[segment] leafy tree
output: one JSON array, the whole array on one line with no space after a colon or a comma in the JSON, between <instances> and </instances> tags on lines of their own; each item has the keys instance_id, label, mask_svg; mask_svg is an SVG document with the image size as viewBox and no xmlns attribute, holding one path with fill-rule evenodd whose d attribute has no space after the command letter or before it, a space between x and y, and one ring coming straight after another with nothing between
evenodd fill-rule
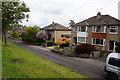
<instances>
[{"instance_id":1,"label":"leafy tree","mask_svg":"<svg viewBox=\"0 0 120 80\"><path fill-rule=\"evenodd\" d=\"M16 38L17 39L21 38L20 37L18 32L16 30L14 33L13 31L12 37Z\"/></svg>"},{"instance_id":2,"label":"leafy tree","mask_svg":"<svg viewBox=\"0 0 120 80\"><path fill-rule=\"evenodd\" d=\"M49 36L45 33L39 32L36 36L37 39L45 39L45 41L48 37Z\"/></svg>"},{"instance_id":3,"label":"leafy tree","mask_svg":"<svg viewBox=\"0 0 120 80\"><path fill-rule=\"evenodd\" d=\"M30 15L25 13L30 12L29 8L25 6L27 5L22 1L17 1L19 2L2 2L2 41L4 38L5 45L7 45L6 36L7 30L9 30L13 28L14 27L16 27L12 25L18 25L20 21L21 23L22 21L22 20L26 18L27 20L25 21L28 21L29 16Z\"/></svg>"},{"instance_id":4,"label":"leafy tree","mask_svg":"<svg viewBox=\"0 0 120 80\"><path fill-rule=\"evenodd\" d=\"M21 35L23 41L32 42L34 42L36 38L36 34L40 31L38 27L29 27L25 29L25 33L24 31Z\"/></svg>"},{"instance_id":5,"label":"leafy tree","mask_svg":"<svg viewBox=\"0 0 120 80\"><path fill-rule=\"evenodd\" d=\"M36 39L37 43L40 45L44 45L45 47L46 41L48 39L48 35L46 33L40 32L38 34L37 32Z\"/></svg>"}]
</instances>

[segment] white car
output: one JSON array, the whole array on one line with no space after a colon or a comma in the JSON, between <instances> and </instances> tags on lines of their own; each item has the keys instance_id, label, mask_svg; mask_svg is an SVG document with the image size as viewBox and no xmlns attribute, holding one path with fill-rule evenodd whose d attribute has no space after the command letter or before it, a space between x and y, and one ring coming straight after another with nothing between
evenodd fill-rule
<instances>
[{"instance_id":1,"label":"white car","mask_svg":"<svg viewBox=\"0 0 120 80\"><path fill-rule=\"evenodd\" d=\"M107 78L111 80L119 80L120 78L120 53L110 53L107 58L106 61L105 67L104 71L107 72Z\"/></svg>"}]
</instances>

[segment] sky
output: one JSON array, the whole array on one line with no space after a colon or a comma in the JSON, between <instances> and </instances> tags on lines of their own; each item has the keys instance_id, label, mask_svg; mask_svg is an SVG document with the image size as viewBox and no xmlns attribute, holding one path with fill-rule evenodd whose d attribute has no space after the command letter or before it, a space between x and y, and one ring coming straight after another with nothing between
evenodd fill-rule
<instances>
[{"instance_id":1,"label":"sky","mask_svg":"<svg viewBox=\"0 0 120 80\"><path fill-rule=\"evenodd\" d=\"M22 24L28 26L35 26L35 25L40 27L44 27L52 23L53 22L58 23L67 27L69 26L69 24L70 20L74 20L75 23L77 23L86 19L93 16L96 16L98 12L101 12L102 15L104 15L108 14L116 18L118 18L118 3L120 0L20 0L23 1L26 3L27 7L29 7L31 12L29 12L30 18L29 16L29 20L27 23L24 19Z\"/></svg>"}]
</instances>

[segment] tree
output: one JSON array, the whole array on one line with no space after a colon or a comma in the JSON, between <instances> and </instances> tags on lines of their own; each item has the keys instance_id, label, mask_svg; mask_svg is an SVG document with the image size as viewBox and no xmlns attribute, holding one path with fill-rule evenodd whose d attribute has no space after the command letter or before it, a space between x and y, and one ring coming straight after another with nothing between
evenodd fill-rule
<instances>
[{"instance_id":1,"label":"tree","mask_svg":"<svg viewBox=\"0 0 120 80\"><path fill-rule=\"evenodd\" d=\"M14 27L16 27L12 25L18 25L20 21L22 24L22 20L26 18L27 20L25 21L28 21L29 16L30 15L25 13L29 12L30 12L30 11L28 7L26 7L26 5L23 1L20 1L16 2L2 2L2 42L4 38L5 45L7 45L6 36L7 30L9 30L13 28Z\"/></svg>"},{"instance_id":2,"label":"tree","mask_svg":"<svg viewBox=\"0 0 120 80\"><path fill-rule=\"evenodd\" d=\"M39 32L36 36L37 39L44 39L44 40L48 39L48 35L45 33Z\"/></svg>"},{"instance_id":3,"label":"tree","mask_svg":"<svg viewBox=\"0 0 120 80\"><path fill-rule=\"evenodd\" d=\"M45 46L46 42L47 38L48 40L48 35L46 33L40 32L36 35L36 38L39 45L41 45Z\"/></svg>"},{"instance_id":4,"label":"tree","mask_svg":"<svg viewBox=\"0 0 120 80\"><path fill-rule=\"evenodd\" d=\"M29 27L25 29L25 30L21 35L23 41L32 42L34 42L36 38L36 34L40 31L38 27Z\"/></svg>"}]
</instances>

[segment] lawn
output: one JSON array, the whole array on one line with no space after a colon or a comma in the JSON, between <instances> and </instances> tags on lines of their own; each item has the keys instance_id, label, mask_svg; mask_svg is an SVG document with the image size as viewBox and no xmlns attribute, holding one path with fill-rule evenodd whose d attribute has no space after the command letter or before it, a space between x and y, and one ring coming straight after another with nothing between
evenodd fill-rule
<instances>
[{"instance_id":1,"label":"lawn","mask_svg":"<svg viewBox=\"0 0 120 80\"><path fill-rule=\"evenodd\" d=\"M2 78L2 42L0 38L0 78Z\"/></svg>"},{"instance_id":2,"label":"lawn","mask_svg":"<svg viewBox=\"0 0 120 80\"><path fill-rule=\"evenodd\" d=\"M3 72L2 77L5 78L84 78L88 79L87 77L80 74L69 69L55 63L53 63L32 53L10 42L8 42L9 45L8 46L4 46L3 44L2 49L2 55L3 55L2 59L4 60L2 60L3 66L2 64L3 68L2 67Z\"/></svg>"}]
</instances>

